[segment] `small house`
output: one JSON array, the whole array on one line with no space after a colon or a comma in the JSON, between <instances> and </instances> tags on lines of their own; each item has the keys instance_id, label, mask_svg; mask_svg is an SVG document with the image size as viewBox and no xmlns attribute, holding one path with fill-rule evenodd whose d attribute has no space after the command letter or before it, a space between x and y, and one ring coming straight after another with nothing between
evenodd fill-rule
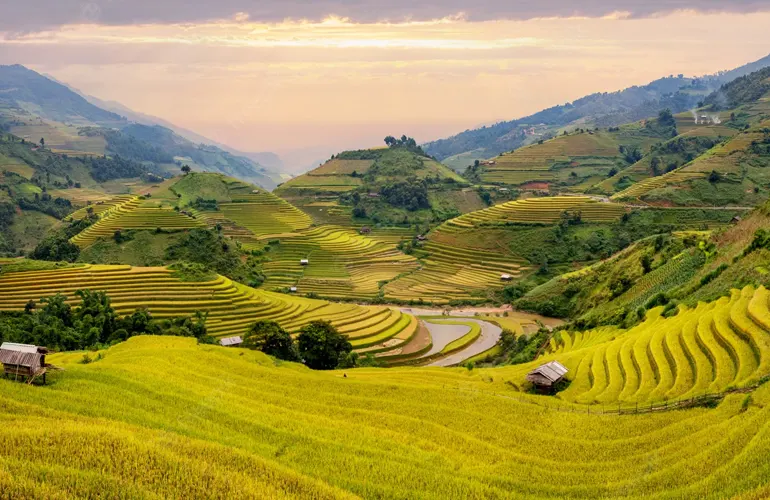
<instances>
[{"instance_id":1,"label":"small house","mask_svg":"<svg viewBox=\"0 0 770 500\"><path fill-rule=\"evenodd\" d=\"M427 236L423 235L419 235L415 238L419 241L423 242L427 240Z\"/></svg>"},{"instance_id":2,"label":"small house","mask_svg":"<svg viewBox=\"0 0 770 500\"><path fill-rule=\"evenodd\" d=\"M509 274L502 274L501 276L501 280L507 282L512 281L513 277Z\"/></svg>"},{"instance_id":3,"label":"small house","mask_svg":"<svg viewBox=\"0 0 770 500\"><path fill-rule=\"evenodd\" d=\"M737 224L741 222L742 220L743 219L739 216L735 216L731 221L732 224Z\"/></svg>"},{"instance_id":4,"label":"small house","mask_svg":"<svg viewBox=\"0 0 770 500\"><path fill-rule=\"evenodd\" d=\"M289 287L291 288L289 289L291 293L296 293L298 290L299 289L295 286L291 286L293 287Z\"/></svg>"},{"instance_id":5,"label":"small house","mask_svg":"<svg viewBox=\"0 0 770 500\"><path fill-rule=\"evenodd\" d=\"M224 338L220 340L220 344L224 347L237 347L243 344L243 340L240 336L236 336L234 337Z\"/></svg>"},{"instance_id":6,"label":"small house","mask_svg":"<svg viewBox=\"0 0 770 500\"><path fill-rule=\"evenodd\" d=\"M302 266L306 266L309 265L309 259L302 259L301 258L300 263Z\"/></svg>"},{"instance_id":7,"label":"small house","mask_svg":"<svg viewBox=\"0 0 770 500\"><path fill-rule=\"evenodd\" d=\"M568 371L569 370L560 363L556 361L552 361L537 368L529 373L525 378L530 382L541 392L551 392L556 384L562 380Z\"/></svg>"},{"instance_id":8,"label":"small house","mask_svg":"<svg viewBox=\"0 0 770 500\"><path fill-rule=\"evenodd\" d=\"M372 231L371 228L367 227L362 227L360 230L360 234L364 235L369 234L371 234Z\"/></svg>"},{"instance_id":9,"label":"small house","mask_svg":"<svg viewBox=\"0 0 770 500\"><path fill-rule=\"evenodd\" d=\"M32 345L9 343L3 343L0 346L0 361L3 365L5 377L12 376L16 378L21 378L30 383L37 377L42 376L45 384L46 368L46 363L45 358L49 351L45 348Z\"/></svg>"}]
</instances>

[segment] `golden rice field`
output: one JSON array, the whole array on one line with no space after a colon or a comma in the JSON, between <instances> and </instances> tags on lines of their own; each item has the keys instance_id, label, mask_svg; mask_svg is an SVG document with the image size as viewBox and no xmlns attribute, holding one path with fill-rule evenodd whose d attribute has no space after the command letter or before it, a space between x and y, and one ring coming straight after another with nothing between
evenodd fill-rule
<instances>
[{"instance_id":1,"label":"golden rice field","mask_svg":"<svg viewBox=\"0 0 770 500\"><path fill-rule=\"evenodd\" d=\"M446 230L465 229L474 227L484 224L506 223L539 224L550 224L558 222L562 216L566 212L572 215L579 213L584 222L610 222L619 220L625 211L625 207L618 204L600 202L590 197L580 196L556 196L558 197L536 198L508 202L482 210L465 214L449 221L441 227Z\"/></svg>"},{"instance_id":2,"label":"golden rice field","mask_svg":"<svg viewBox=\"0 0 770 500\"><path fill-rule=\"evenodd\" d=\"M156 202L144 200L140 197L133 197L123 202L119 201L99 214L99 220L71 239L72 242L82 248L88 247L100 238L110 238L118 230L182 230L205 226L204 222L170 207L158 207Z\"/></svg>"},{"instance_id":3,"label":"golden rice field","mask_svg":"<svg viewBox=\"0 0 770 500\"><path fill-rule=\"evenodd\" d=\"M310 228L279 239L280 244L270 246L269 261L262 265L267 279L264 286L274 289L296 286L297 292L303 294L312 293L331 298L374 298L380 293L379 283L390 280L417 267L417 260L400 252L386 235L384 240L360 235L355 231L334 226L322 226ZM308 265L301 265L302 259L308 259Z\"/></svg>"},{"instance_id":4,"label":"golden rice field","mask_svg":"<svg viewBox=\"0 0 770 500\"><path fill-rule=\"evenodd\" d=\"M277 364L262 353L195 344L194 339L138 337L107 350L101 360L83 366L77 353L52 356L48 360L64 368L46 388L0 380L0 491L9 498L409 498L440 499L497 498L639 498L760 499L770 494L770 389L767 385L754 393L748 406L743 395L730 396L714 409L699 408L653 414L620 416L562 412L545 406L548 397L519 395L509 388L502 370L420 368L364 369L317 373L295 364Z\"/></svg>"},{"instance_id":5,"label":"golden rice field","mask_svg":"<svg viewBox=\"0 0 770 500\"><path fill-rule=\"evenodd\" d=\"M705 178L707 174L699 172L690 172L681 168L657 177L653 177L639 182L620 192L612 196L611 200L615 201L641 198L653 190L688 181Z\"/></svg>"},{"instance_id":6,"label":"golden rice field","mask_svg":"<svg viewBox=\"0 0 770 500\"><path fill-rule=\"evenodd\" d=\"M428 241L423 248L429 254L420 269L385 285L385 297L400 300L422 300L438 304L445 304L453 300L464 300L475 299L483 301L487 299L487 294L477 295L482 290L497 290L508 284L500 279L504 273L515 279L530 269L526 260L519 257L514 257L485 249L476 249L468 247L459 247L436 241Z\"/></svg>"},{"instance_id":7,"label":"golden rice field","mask_svg":"<svg viewBox=\"0 0 770 500\"><path fill-rule=\"evenodd\" d=\"M83 265L62 269L5 273L0 276L0 311L21 310L30 299L36 301L60 293L68 297L72 304L77 303L76 290L83 289L106 292L110 296L114 308L121 315L130 314L139 308L147 308L156 318L190 316L199 311L208 314L207 325L210 335L219 337L243 334L257 320L275 320L292 333L311 321L318 319L331 321L339 330L347 335L356 349L374 347L397 337L399 342L391 342L384 351L395 349L409 342L417 329L417 323L412 316L391 308L380 306L359 306L355 304L339 304L253 289L220 276L211 281L202 283L181 281L167 268L143 268L127 266Z\"/></svg>"},{"instance_id":8,"label":"golden rice field","mask_svg":"<svg viewBox=\"0 0 770 500\"><path fill-rule=\"evenodd\" d=\"M770 374L770 292L763 287L757 289L748 286L742 290L733 290L732 295L711 303L701 303L695 308L682 310L676 317L662 318L659 309L650 311L645 322L627 331L612 327L605 327L586 332L562 333L558 341L551 340L550 354L538 362L557 359L570 369L571 386L557 396L564 401L588 405L624 405L673 402L755 385ZM519 367L521 380L531 365Z\"/></svg>"}]
</instances>

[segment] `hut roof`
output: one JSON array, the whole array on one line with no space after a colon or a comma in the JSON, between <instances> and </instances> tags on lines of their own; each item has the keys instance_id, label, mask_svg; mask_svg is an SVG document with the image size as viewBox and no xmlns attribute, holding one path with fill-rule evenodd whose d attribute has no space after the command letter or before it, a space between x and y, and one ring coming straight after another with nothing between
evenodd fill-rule
<instances>
[{"instance_id":1,"label":"hut roof","mask_svg":"<svg viewBox=\"0 0 770 500\"><path fill-rule=\"evenodd\" d=\"M569 370L560 363L556 361L552 361L537 368L527 375L527 380L538 385L545 385L550 386L562 379Z\"/></svg>"},{"instance_id":2,"label":"hut roof","mask_svg":"<svg viewBox=\"0 0 770 500\"><path fill-rule=\"evenodd\" d=\"M243 342L242 338L239 336L234 337L224 338L220 340L220 344L223 346L233 346L242 344Z\"/></svg>"},{"instance_id":3,"label":"hut roof","mask_svg":"<svg viewBox=\"0 0 770 500\"><path fill-rule=\"evenodd\" d=\"M43 356L47 353L47 349L31 345L8 343L3 343L0 347L0 363L6 365L10 365L28 368L35 370L42 368L43 362Z\"/></svg>"}]
</instances>

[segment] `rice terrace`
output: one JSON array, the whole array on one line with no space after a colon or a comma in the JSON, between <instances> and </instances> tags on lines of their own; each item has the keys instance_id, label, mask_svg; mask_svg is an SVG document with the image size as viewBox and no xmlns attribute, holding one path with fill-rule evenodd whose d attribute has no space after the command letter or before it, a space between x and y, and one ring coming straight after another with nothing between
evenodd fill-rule
<instances>
[{"instance_id":1,"label":"rice terrace","mask_svg":"<svg viewBox=\"0 0 770 500\"><path fill-rule=\"evenodd\" d=\"M770 55L770 6L762 2L608 2L575 4L498 2L276 2L77 2L44 0L4 5L0 22L0 246L0 499L332 499L770 499Z\"/></svg>"}]
</instances>

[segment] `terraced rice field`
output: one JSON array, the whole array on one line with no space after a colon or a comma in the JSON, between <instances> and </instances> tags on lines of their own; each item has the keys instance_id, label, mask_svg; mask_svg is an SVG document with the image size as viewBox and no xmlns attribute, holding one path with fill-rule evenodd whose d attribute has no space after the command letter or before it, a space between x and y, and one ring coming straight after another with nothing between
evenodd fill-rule
<instances>
[{"instance_id":1,"label":"terraced rice field","mask_svg":"<svg viewBox=\"0 0 770 500\"><path fill-rule=\"evenodd\" d=\"M698 172L690 172L680 168L680 169L670 172L661 176L650 178L637 183L622 191L612 196L611 200L615 201L641 198L653 190L692 180L705 178L707 174Z\"/></svg>"},{"instance_id":2,"label":"terraced rice field","mask_svg":"<svg viewBox=\"0 0 770 500\"><path fill-rule=\"evenodd\" d=\"M328 176L326 175L336 176L351 175L352 173L363 174L367 172L374 162L373 160L350 160L334 159L327 162L320 167L312 171L312 176Z\"/></svg>"},{"instance_id":3,"label":"terraced rice field","mask_svg":"<svg viewBox=\"0 0 770 500\"><path fill-rule=\"evenodd\" d=\"M156 317L191 316L197 311L208 313L207 326L211 335L220 337L243 334L256 320L276 320L291 332L296 332L304 325L315 319L329 320L348 336L356 349L372 347L395 338L399 341L390 344L384 351L400 347L408 342L417 329L417 323L413 316L387 307L366 307L353 304L339 304L285 295L246 287L221 276L210 282L201 283L181 282L167 268L136 268L129 266L84 265L65 269L6 273L0 276L0 310L21 310L30 299L35 301L60 293L68 297L73 304L77 302L75 292L81 288L107 292L116 311L122 315L130 314L138 308L146 308Z\"/></svg>"},{"instance_id":4,"label":"terraced rice field","mask_svg":"<svg viewBox=\"0 0 770 500\"><path fill-rule=\"evenodd\" d=\"M102 360L83 366L80 353L50 356L49 361L65 368L47 389L0 380L0 447L0 491L12 498L87 498L98 497L209 498L214 494L234 498L399 498L450 499L485 498L595 499L636 498L760 499L770 495L770 386L754 392L751 403L744 406L745 395L731 395L715 409L699 408L642 415L613 416L557 411L551 398L516 393L506 383L506 369L450 369L428 368L362 369L317 373L289 363L278 365L261 353L195 344L193 339L137 337L106 351Z\"/></svg>"},{"instance_id":5,"label":"terraced rice field","mask_svg":"<svg viewBox=\"0 0 770 500\"><path fill-rule=\"evenodd\" d=\"M494 163L486 167L486 171L482 175L482 179L486 182L514 185L519 185L531 182L548 182L557 180L560 169L571 169L589 166L598 167L608 172L614 164L607 159L613 159L619 156L617 139L614 134L603 132L592 132L558 137L540 144L533 144L502 155L494 159Z\"/></svg>"},{"instance_id":6,"label":"terraced rice field","mask_svg":"<svg viewBox=\"0 0 770 500\"><path fill-rule=\"evenodd\" d=\"M477 295L481 290L502 288L506 283L500 280L503 274L508 274L514 279L529 269L527 260L502 255L498 253L465 247L458 247L428 240L423 249L430 254L418 271L406 275L384 286L386 298L415 301L421 300L438 304L445 304L453 300L477 299L481 301L487 299L487 294Z\"/></svg>"},{"instance_id":7,"label":"terraced rice field","mask_svg":"<svg viewBox=\"0 0 770 500\"><path fill-rule=\"evenodd\" d=\"M559 343L551 342L552 353L545 359L560 359L571 371L572 384L558 396L567 401L584 404L629 404L683 400L709 393L719 393L730 389L752 386L770 374L770 293L764 288L747 287L742 290L733 290L732 296L680 312L677 316L667 319L660 316L660 310L649 312L646 322L628 331L608 327L582 333L563 334Z\"/></svg>"},{"instance_id":8,"label":"terraced rice field","mask_svg":"<svg viewBox=\"0 0 770 500\"><path fill-rule=\"evenodd\" d=\"M107 200L95 203L91 205L82 208L74 212L67 217L66 220L80 220L86 217L90 208L95 215L99 215L103 214L117 205L121 205L134 199L134 196L130 195L119 195Z\"/></svg>"},{"instance_id":9,"label":"terraced rice field","mask_svg":"<svg viewBox=\"0 0 770 500\"><path fill-rule=\"evenodd\" d=\"M331 226L324 226L308 229L280 239L280 244L272 246L268 256L270 260L262 266L267 277L265 286L272 289L282 289L296 285L299 294L313 293L328 298L374 298L380 293L379 283L391 280L400 274L414 269L418 266L415 259L400 252L391 244L363 236L352 230ZM300 263L306 258L310 263L305 266Z\"/></svg>"},{"instance_id":10,"label":"terraced rice field","mask_svg":"<svg viewBox=\"0 0 770 500\"><path fill-rule=\"evenodd\" d=\"M143 200L139 197L133 197L125 201L116 203L101 213L98 221L71 239L72 242L82 248L90 246L99 238L111 238L116 230L154 230L158 228L165 230L182 230L206 226L202 221L170 208L158 208L154 202Z\"/></svg>"},{"instance_id":11,"label":"terraced rice field","mask_svg":"<svg viewBox=\"0 0 770 500\"><path fill-rule=\"evenodd\" d=\"M610 222L618 220L625 213L625 209L622 205L600 202L590 197L576 196L564 196L560 197L536 198L509 202L482 210L463 215L449 221L442 226L443 230L467 229L478 225L494 223L550 224L558 222L564 213L575 214L580 213L583 221L588 222Z\"/></svg>"}]
</instances>

